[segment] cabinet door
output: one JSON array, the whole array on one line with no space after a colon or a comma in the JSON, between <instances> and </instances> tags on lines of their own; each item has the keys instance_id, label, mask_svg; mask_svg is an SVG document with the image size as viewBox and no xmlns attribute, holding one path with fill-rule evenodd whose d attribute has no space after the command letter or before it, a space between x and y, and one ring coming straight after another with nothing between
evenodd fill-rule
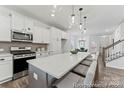
<instances>
[{"instance_id":1,"label":"cabinet door","mask_svg":"<svg viewBox=\"0 0 124 93\"><path fill-rule=\"evenodd\" d=\"M11 77L12 77L13 73L13 72L12 68L13 70L12 61L0 61L0 81L6 80L7 79Z\"/></svg>"},{"instance_id":2,"label":"cabinet door","mask_svg":"<svg viewBox=\"0 0 124 93\"><path fill-rule=\"evenodd\" d=\"M44 28L40 26L39 27L40 31L41 35L40 33L41 38L39 39L41 39L41 43L45 43L45 39L44 41L45 37L45 28Z\"/></svg>"},{"instance_id":3,"label":"cabinet door","mask_svg":"<svg viewBox=\"0 0 124 93\"><path fill-rule=\"evenodd\" d=\"M57 31L57 35L58 37L56 38L61 39L62 35L61 37L61 30L59 30Z\"/></svg>"},{"instance_id":4,"label":"cabinet door","mask_svg":"<svg viewBox=\"0 0 124 93\"><path fill-rule=\"evenodd\" d=\"M12 29L22 31L26 30L24 28L24 16L23 16L19 14L14 12L13 14L12 12L12 24L11 22Z\"/></svg>"},{"instance_id":5,"label":"cabinet door","mask_svg":"<svg viewBox=\"0 0 124 93\"><path fill-rule=\"evenodd\" d=\"M56 52L56 53L60 53L61 51L61 35L60 30L53 28L52 30L51 28L50 35L50 50Z\"/></svg>"},{"instance_id":6,"label":"cabinet door","mask_svg":"<svg viewBox=\"0 0 124 93\"><path fill-rule=\"evenodd\" d=\"M50 37L53 39L57 39L58 35L57 29L53 28L52 27L50 34L51 32Z\"/></svg>"},{"instance_id":7,"label":"cabinet door","mask_svg":"<svg viewBox=\"0 0 124 93\"><path fill-rule=\"evenodd\" d=\"M57 52L60 53L61 51L61 32L58 28L57 33Z\"/></svg>"},{"instance_id":8,"label":"cabinet door","mask_svg":"<svg viewBox=\"0 0 124 93\"><path fill-rule=\"evenodd\" d=\"M10 24L10 18L9 14L3 14L0 10L0 41L11 41L11 37Z\"/></svg>"},{"instance_id":9,"label":"cabinet door","mask_svg":"<svg viewBox=\"0 0 124 93\"><path fill-rule=\"evenodd\" d=\"M58 48L57 50L58 46L58 44L56 39L51 40L53 41L52 44L52 50L53 52L57 52Z\"/></svg>"},{"instance_id":10,"label":"cabinet door","mask_svg":"<svg viewBox=\"0 0 124 93\"><path fill-rule=\"evenodd\" d=\"M42 38L41 34L42 36L41 29L41 28L36 26L34 27L33 38L33 42L36 43L41 43L42 42Z\"/></svg>"},{"instance_id":11,"label":"cabinet door","mask_svg":"<svg viewBox=\"0 0 124 93\"><path fill-rule=\"evenodd\" d=\"M45 43L49 43L50 41L50 35L49 30L45 28L43 31L43 42Z\"/></svg>"},{"instance_id":12,"label":"cabinet door","mask_svg":"<svg viewBox=\"0 0 124 93\"><path fill-rule=\"evenodd\" d=\"M58 53L61 53L61 42L60 38L57 42L58 48L57 46L58 51L57 49Z\"/></svg>"},{"instance_id":13,"label":"cabinet door","mask_svg":"<svg viewBox=\"0 0 124 93\"><path fill-rule=\"evenodd\" d=\"M62 39L68 39L68 33L67 32L63 32L62 30Z\"/></svg>"},{"instance_id":14,"label":"cabinet door","mask_svg":"<svg viewBox=\"0 0 124 93\"><path fill-rule=\"evenodd\" d=\"M33 32L33 19L26 17L25 18L25 30L29 32Z\"/></svg>"},{"instance_id":15,"label":"cabinet door","mask_svg":"<svg viewBox=\"0 0 124 93\"><path fill-rule=\"evenodd\" d=\"M52 39L50 43L50 51L57 53L60 53L61 51L61 40L53 39Z\"/></svg>"}]
</instances>

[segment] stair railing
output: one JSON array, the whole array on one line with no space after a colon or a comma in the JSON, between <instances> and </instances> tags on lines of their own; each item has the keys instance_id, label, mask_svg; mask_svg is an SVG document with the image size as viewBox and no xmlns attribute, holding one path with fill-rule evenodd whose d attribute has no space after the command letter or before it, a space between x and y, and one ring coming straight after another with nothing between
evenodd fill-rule
<instances>
[{"instance_id":1,"label":"stair railing","mask_svg":"<svg viewBox=\"0 0 124 93\"><path fill-rule=\"evenodd\" d=\"M124 39L122 40L119 40L112 44L106 47L103 47L103 51L102 54L103 52L102 59L104 63L104 65L105 67L107 62L111 62L111 61L121 57L124 56L124 41L123 43Z\"/></svg>"}]
</instances>

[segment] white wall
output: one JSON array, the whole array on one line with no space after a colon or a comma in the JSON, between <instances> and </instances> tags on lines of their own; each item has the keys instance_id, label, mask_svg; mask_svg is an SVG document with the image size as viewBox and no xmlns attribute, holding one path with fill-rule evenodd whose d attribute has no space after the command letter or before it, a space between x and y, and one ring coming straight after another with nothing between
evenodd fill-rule
<instances>
[{"instance_id":1,"label":"white wall","mask_svg":"<svg viewBox=\"0 0 124 93\"><path fill-rule=\"evenodd\" d=\"M69 30L67 31L69 35L69 39L66 41L65 50L66 51L70 51L72 49L79 48L79 46L78 41L81 40L85 40L85 48L89 50L89 40L90 40L88 35L83 35L82 36L81 31L77 30Z\"/></svg>"},{"instance_id":2,"label":"white wall","mask_svg":"<svg viewBox=\"0 0 124 93\"><path fill-rule=\"evenodd\" d=\"M100 37L96 36L90 36L90 41L89 39L90 44L89 42L89 48L90 52L94 52L99 51L100 43Z\"/></svg>"}]
</instances>

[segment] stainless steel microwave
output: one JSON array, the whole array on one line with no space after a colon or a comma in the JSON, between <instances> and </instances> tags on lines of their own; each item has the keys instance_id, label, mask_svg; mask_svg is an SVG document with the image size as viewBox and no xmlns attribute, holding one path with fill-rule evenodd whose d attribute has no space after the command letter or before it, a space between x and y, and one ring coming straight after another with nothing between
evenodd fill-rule
<instances>
[{"instance_id":1,"label":"stainless steel microwave","mask_svg":"<svg viewBox=\"0 0 124 93\"><path fill-rule=\"evenodd\" d=\"M32 42L33 40L33 34L28 32L21 32L13 30L11 32L11 40L14 41L19 41L28 42Z\"/></svg>"}]
</instances>

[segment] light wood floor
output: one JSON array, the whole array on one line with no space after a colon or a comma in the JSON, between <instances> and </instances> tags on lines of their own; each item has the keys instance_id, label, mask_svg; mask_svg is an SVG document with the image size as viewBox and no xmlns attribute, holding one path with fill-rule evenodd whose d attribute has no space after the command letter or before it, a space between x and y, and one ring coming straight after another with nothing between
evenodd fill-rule
<instances>
[{"instance_id":1,"label":"light wood floor","mask_svg":"<svg viewBox=\"0 0 124 93\"><path fill-rule=\"evenodd\" d=\"M101 59L101 58L100 56L98 60L98 64L99 72L98 79L95 83L95 87L97 88L101 88L102 86L102 88L115 87L122 87L120 88L124 87L124 70L122 70L111 68L104 68L103 63ZM19 79L5 83L0 85L0 88L27 88L29 83L28 80L28 76L24 77L23 77Z\"/></svg>"},{"instance_id":2,"label":"light wood floor","mask_svg":"<svg viewBox=\"0 0 124 93\"><path fill-rule=\"evenodd\" d=\"M117 87L121 88L124 88L124 70L112 68L105 68L103 64L102 59L103 58L99 57L98 62L99 74L98 79L95 83L96 86L94 87L101 88L119 88Z\"/></svg>"},{"instance_id":3,"label":"light wood floor","mask_svg":"<svg viewBox=\"0 0 124 93\"><path fill-rule=\"evenodd\" d=\"M28 76L24 76L26 77L18 78L20 79L10 81L6 83L0 85L0 88L24 88L28 87L29 83L28 80Z\"/></svg>"}]
</instances>

